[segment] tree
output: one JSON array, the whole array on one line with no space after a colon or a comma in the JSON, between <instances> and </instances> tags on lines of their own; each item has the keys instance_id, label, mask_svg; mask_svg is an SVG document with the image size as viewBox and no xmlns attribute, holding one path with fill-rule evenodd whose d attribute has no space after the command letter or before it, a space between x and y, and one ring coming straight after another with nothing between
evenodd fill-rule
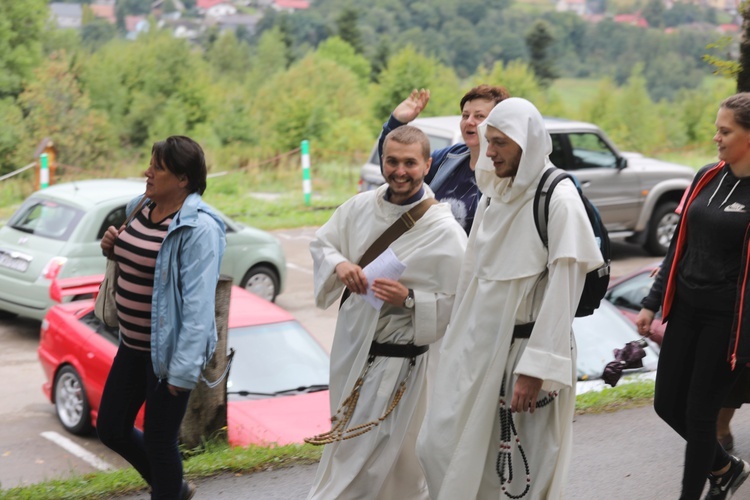
<instances>
[{"instance_id":1,"label":"tree","mask_svg":"<svg viewBox=\"0 0 750 500\"><path fill-rule=\"evenodd\" d=\"M252 62L252 69L246 80L248 88L255 88L261 85L275 74L286 69L287 65L286 48L280 28L274 28L262 34L257 47Z\"/></svg>"},{"instance_id":2,"label":"tree","mask_svg":"<svg viewBox=\"0 0 750 500\"><path fill-rule=\"evenodd\" d=\"M663 0L648 0L641 13L650 27L659 27L663 26L664 22L663 16L665 11Z\"/></svg>"},{"instance_id":3,"label":"tree","mask_svg":"<svg viewBox=\"0 0 750 500\"><path fill-rule=\"evenodd\" d=\"M547 88L558 76L558 72L554 66L554 62L550 59L548 51L550 47L555 41L551 34L551 30L549 24L545 21L539 19L532 27L525 37L526 44L528 48L530 56L530 66L539 83L543 88Z\"/></svg>"},{"instance_id":4,"label":"tree","mask_svg":"<svg viewBox=\"0 0 750 500\"><path fill-rule=\"evenodd\" d=\"M29 0L27 1L0 1L0 98L7 96L16 96L21 92L24 82L31 76L34 69L42 60L42 47L43 29L49 15L49 11L45 0Z\"/></svg>"},{"instance_id":5,"label":"tree","mask_svg":"<svg viewBox=\"0 0 750 500\"><path fill-rule=\"evenodd\" d=\"M53 138L59 153L59 163L84 168L92 168L100 166L111 159L115 142L107 117L101 112L91 109L88 97L83 90L79 78L80 69L63 53L58 53L36 71L34 80L17 99L26 116L24 124L28 132L23 143L27 151L33 151L37 143L45 137Z\"/></svg>"},{"instance_id":6,"label":"tree","mask_svg":"<svg viewBox=\"0 0 750 500\"><path fill-rule=\"evenodd\" d=\"M82 26L80 34L82 43L84 46L92 50L95 50L114 38L117 34L116 27L103 19L93 19L92 21Z\"/></svg>"},{"instance_id":7,"label":"tree","mask_svg":"<svg viewBox=\"0 0 750 500\"><path fill-rule=\"evenodd\" d=\"M219 35L218 39L205 51L205 58L214 70L214 74L217 78L221 77L225 77L233 79L237 81L242 81L251 68L251 49L244 41L238 40L233 31L227 30Z\"/></svg>"},{"instance_id":8,"label":"tree","mask_svg":"<svg viewBox=\"0 0 750 500\"><path fill-rule=\"evenodd\" d=\"M336 20L336 24L339 37L348 43L353 48L356 53L361 54L364 52L364 48L360 31L357 25L359 14L358 10L350 7L347 7L342 10Z\"/></svg>"},{"instance_id":9,"label":"tree","mask_svg":"<svg viewBox=\"0 0 750 500\"><path fill-rule=\"evenodd\" d=\"M279 22L277 28L285 48L284 56L285 58L285 67L289 67L294 60L294 55L293 48L294 44L293 35L293 30L289 15L284 12L279 18Z\"/></svg>"},{"instance_id":10,"label":"tree","mask_svg":"<svg viewBox=\"0 0 750 500\"><path fill-rule=\"evenodd\" d=\"M369 61L364 56L357 54L352 46L340 37L336 36L328 39L321 44L315 52L321 57L329 59L338 64L351 70L359 79L363 89L370 80L371 69Z\"/></svg>"},{"instance_id":11,"label":"tree","mask_svg":"<svg viewBox=\"0 0 750 500\"><path fill-rule=\"evenodd\" d=\"M456 114L460 111L458 105L461 95L457 77L453 71L433 58L428 57L416 51L414 47L409 45L398 52L389 60L388 67L381 74L380 83L374 91L374 98L373 107L375 115L380 120L384 121L398 104L415 88L429 88L431 92L431 99L429 104L423 113L424 116L438 116L444 114Z\"/></svg>"},{"instance_id":12,"label":"tree","mask_svg":"<svg viewBox=\"0 0 750 500\"><path fill-rule=\"evenodd\" d=\"M119 132L124 143L138 147L155 138L162 139L161 135L169 123L172 128L169 135L177 133L189 135L193 128L207 121L213 101L210 89L210 71L207 64L186 40L173 38L167 31L151 30L130 43L118 39L108 44L85 61L85 66L82 77L89 91L93 107L105 111Z\"/></svg>"},{"instance_id":13,"label":"tree","mask_svg":"<svg viewBox=\"0 0 750 500\"><path fill-rule=\"evenodd\" d=\"M370 118L366 104L366 96L360 89L356 77L350 70L316 54L309 55L292 65L289 69L270 78L257 92L255 106L258 122L263 125L259 143L268 149L265 153L269 155L298 148L302 139L313 141L317 152L335 149L330 145L338 140L331 131L343 132L334 126L345 119L351 125L356 122L368 123ZM368 130L366 134L358 136L358 141L367 147L371 146L372 132ZM357 127L350 126L346 133L352 133Z\"/></svg>"},{"instance_id":14,"label":"tree","mask_svg":"<svg viewBox=\"0 0 750 500\"><path fill-rule=\"evenodd\" d=\"M743 20L742 27L742 36L740 44L739 66L739 70L737 74L737 91L740 92L750 91L750 5L747 1L743 1L741 5L741 11Z\"/></svg>"},{"instance_id":15,"label":"tree","mask_svg":"<svg viewBox=\"0 0 750 500\"><path fill-rule=\"evenodd\" d=\"M23 117L23 112L12 98L0 99L0 122L4 124L0 129L0 175L13 171L22 166L33 161L33 150L28 150L23 147L23 141L27 136L26 127Z\"/></svg>"},{"instance_id":16,"label":"tree","mask_svg":"<svg viewBox=\"0 0 750 500\"><path fill-rule=\"evenodd\" d=\"M387 38L381 38L371 59L371 80L374 82L378 82L380 78L380 75L386 67L391 54L390 44L388 42Z\"/></svg>"}]
</instances>

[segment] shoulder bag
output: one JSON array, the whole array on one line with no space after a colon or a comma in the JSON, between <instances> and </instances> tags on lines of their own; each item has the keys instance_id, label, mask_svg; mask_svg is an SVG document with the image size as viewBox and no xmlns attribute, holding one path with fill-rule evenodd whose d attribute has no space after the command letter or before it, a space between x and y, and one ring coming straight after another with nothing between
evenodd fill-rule
<instances>
[{"instance_id":1,"label":"shoulder bag","mask_svg":"<svg viewBox=\"0 0 750 500\"><path fill-rule=\"evenodd\" d=\"M114 259L113 250L107 257L105 274L98 293L95 300L95 305L94 312L96 317L109 327L113 328L119 325L115 300L117 280L119 272L118 264ZM126 219L124 223L126 227L143 207L146 201L145 195L140 203Z\"/></svg>"}]
</instances>

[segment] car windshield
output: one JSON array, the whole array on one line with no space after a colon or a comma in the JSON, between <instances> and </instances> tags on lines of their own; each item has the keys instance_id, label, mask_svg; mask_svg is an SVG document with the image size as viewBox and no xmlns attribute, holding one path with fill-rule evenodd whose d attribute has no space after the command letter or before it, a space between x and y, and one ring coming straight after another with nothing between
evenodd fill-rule
<instances>
[{"instance_id":1,"label":"car windshield","mask_svg":"<svg viewBox=\"0 0 750 500\"><path fill-rule=\"evenodd\" d=\"M329 379L329 358L325 351L296 320L277 323L229 329L229 345L235 352L227 385L227 392L242 392L272 394L304 387L317 386L327 386Z\"/></svg>"},{"instance_id":2,"label":"car windshield","mask_svg":"<svg viewBox=\"0 0 750 500\"><path fill-rule=\"evenodd\" d=\"M618 307L626 308L635 311L640 311L642 299L648 295L654 280L650 270L646 270L633 277L613 286L607 293L605 298ZM656 315L656 319L661 318L661 310Z\"/></svg>"},{"instance_id":3,"label":"car windshield","mask_svg":"<svg viewBox=\"0 0 750 500\"><path fill-rule=\"evenodd\" d=\"M614 349L622 349L626 343L641 338L630 323L623 317L621 313L608 303L603 301L598 309L591 316L576 318L573 322L573 329L578 350L577 365L577 375L579 380L600 378L605 367L609 362L614 361ZM655 370L658 356L653 348L648 347L645 349L647 354L643 361L646 370Z\"/></svg>"},{"instance_id":4,"label":"car windshield","mask_svg":"<svg viewBox=\"0 0 750 500\"><path fill-rule=\"evenodd\" d=\"M47 238L64 241L68 239L84 215L83 211L63 203L32 198L22 205L9 222L9 226L20 231Z\"/></svg>"}]
</instances>

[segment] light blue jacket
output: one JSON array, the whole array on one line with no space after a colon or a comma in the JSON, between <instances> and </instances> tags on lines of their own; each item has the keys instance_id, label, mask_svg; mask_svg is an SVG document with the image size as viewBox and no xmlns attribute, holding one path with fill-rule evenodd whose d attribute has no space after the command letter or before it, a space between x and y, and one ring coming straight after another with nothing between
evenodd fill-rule
<instances>
[{"instance_id":1,"label":"light blue jacket","mask_svg":"<svg viewBox=\"0 0 750 500\"><path fill-rule=\"evenodd\" d=\"M156 260L152 301L151 332L151 356L154 371L159 380L181 388L192 389L197 383L201 371L214 353L217 337L215 318L215 291L220 272L220 267L226 244L224 223L202 200L198 193L192 193L187 197L178 213L171 222ZM129 216L143 197L140 196L130 201L126 210Z\"/></svg>"}]
</instances>

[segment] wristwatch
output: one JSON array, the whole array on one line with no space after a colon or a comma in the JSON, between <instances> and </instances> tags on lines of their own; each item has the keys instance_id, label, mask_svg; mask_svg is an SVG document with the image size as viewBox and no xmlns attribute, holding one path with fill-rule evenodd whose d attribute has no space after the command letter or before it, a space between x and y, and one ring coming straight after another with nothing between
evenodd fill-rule
<instances>
[{"instance_id":1,"label":"wristwatch","mask_svg":"<svg viewBox=\"0 0 750 500\"><path fill-rule=\"evenodd\" d=\"M404 301L404 307L407 309L413 309L415 305L414 292L412 289L408 289L408 294Z\"/></svg>"}]
</instances>

